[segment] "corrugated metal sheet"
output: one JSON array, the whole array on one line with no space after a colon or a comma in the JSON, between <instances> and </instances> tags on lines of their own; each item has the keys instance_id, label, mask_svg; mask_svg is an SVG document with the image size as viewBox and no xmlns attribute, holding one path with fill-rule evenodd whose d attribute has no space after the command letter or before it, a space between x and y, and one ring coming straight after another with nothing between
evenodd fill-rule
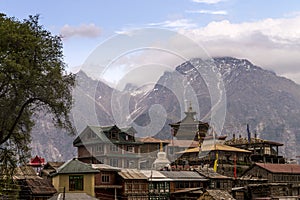
<instances>
[{"instance_id":1,"label":"corrugated metal sheet","mask_svg":"<svg viewBox=\"0 0 300 200\"><path fill-rule=\"evenodd\" d=\"M115 167L105 164L92 164L92 168L97 169L101 171L101 170L106 171L120 171L121 169L117 167Z\"/></svg>"},{"instance_id":2,"label":"corrugated metal sheet","mask_svg":"<svg viewBox=\"0 0 300 200\"><path fill-rule=\"evenodd\" d=\"M144 143L162 143L160 142L167 144L165 143L170 143L170 141L166 140L162 140L151 137L147 137L143 138L139 138L139 142L140 141Z\"/></svg>"},{"instance_id":3,"label":"corrugated metal sheet","mask_svg":"<svg viewBox=\"0 0 300 200\"><path fill-rule=\"evenodd\" d=\"M251 151L246 150L222 144L220 144L216 143L218 144L213 145L215 144L204 145L201 147L201 151L203 152L212 151L227 151L232 152L247 153L251 153ZM178 154L187 153L195 153L199 152L199 147L194 148L188 149L187 150L179 152L177 152Z\"/></svg>"},{"instance_id":4,"label":"corrugated metal sheet","mask_svg":"<svg viewBox=\"0 0 300 200\"><path fill-rule=\"evenodd\" d=\"M263 163L255 163L256 165L269 171L275 173L287 173L296 174L300 174L300 165L294 164L279 164Z\"/></svg>"},{"instance_id":5,"label":"corrugated metal sheet","mask_svg":"<svg viewBox=\"0 0 300 200\"><path fill-rule=\"evenodd\" d=\"M138 170L136 169L123 169L119 172L117 173L124 179L143 179L147 180L147 177L142 173Z\"/></svg>"},{"instance_id":6,"label":"corrugated metal sheet","mask_svg":"<svg viewBox=\"0 0 300 200\"><path fill-rule=\"evenodd\" d=\"M169 142L168 146L175 147L197 147L199 144L199 142L192 140L170 140L170 144Z\"/></svg>"},{"instance_id":7,"label":"corrugated metal sheet","mask_svg":"<svg viewBox=\"0 0 300 200\"><path fill-rule=\"evenodd\" d=\"M57 169L57 173L55 174L70 174L87 173L98 173L99 171L95 169L93 169L91 165L86 163L84 163L76 159L73 159L65 163Z\"/></svg>"},{"instance_id":8,"label":"corrugated metal sheet","mask_svg":"<svg viewBox=\"0 0 300 200\"><path fill-rule=\"evenodd\" d=\"M206 181L209 179L207 179L203 176L202 176L198 173L195 171L159 171L168 178L169 178L173 180L197 180Z\"/></svg>"},{"instance_id":9,"label":"corrugated metal sheet","mask_svg":"<svg viewBox=\"0 0 300 200\"><path fill-rule=\"evenodd\" d=\"M97 200L97 198L95 198L86 194L87 193L65 193L65 200ZM50 198L49 200L63 200L63 194L61 193L58 194Z\"/></svg>"}]
</instances>

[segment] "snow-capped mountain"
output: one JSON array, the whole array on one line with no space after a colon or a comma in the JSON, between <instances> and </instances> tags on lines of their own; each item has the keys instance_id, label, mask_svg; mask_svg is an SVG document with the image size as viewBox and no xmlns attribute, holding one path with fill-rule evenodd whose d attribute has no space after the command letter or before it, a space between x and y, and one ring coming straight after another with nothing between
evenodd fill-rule
<instances>
[{"instance_id":1,"label":"snow-capped mountain","mask_svg":"<svg viewBox=\"0 0 300 200\"><path fill-rule=\"evenodd\" d=\"M220 114L226 120L221 134L226 135L230 138L233 134L246 136L246 124L250 125L251 132L264 139L274 140L285 144L282 151L287 157L294 158L300 154L300 148L296 145L300 140L300 86L292 81L278 76L274 73L255 66L247 60L228 57L222 57L207 61L196 58L181 64L172 72L165 72L160 78L155 86L138 87L128 84L123 91L118 91L99 81L93 80L80 71L77 77L78 85L74 91L75 105L72 114L78 131L82 130L86 125L110 125L117 122L120 126L133 125L138 129L141 136L149 135L164 138L170 138L170 129L168 124L182 119L189 101L198 114L197 119L209 122L212 115L222 108ZM52 160L55 160L55 153L48 155L44 149L55 149L51 152L63 152L62 159L72 158L75 149L66 150L61 143L59 131L45 125L50 120L38 120L37 127L33 133L33 154L38 154ZM67 144L72 144L73 136L63 139ZM224 103L224 107L217 106Z\"/></svg>"}]
</instances>

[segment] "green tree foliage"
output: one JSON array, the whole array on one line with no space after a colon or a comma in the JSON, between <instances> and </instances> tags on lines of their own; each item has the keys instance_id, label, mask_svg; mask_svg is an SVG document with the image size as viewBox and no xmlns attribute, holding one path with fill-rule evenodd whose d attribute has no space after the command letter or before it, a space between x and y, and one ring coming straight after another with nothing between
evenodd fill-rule
<instances>
[{"instance_id":1,"label":"green tree foliage","mask_svg":"<svg viewBox=\"0 0 300 200\"><path fill-rule=\"evenodd\" d=\"M74 133L69 114L72 104L72 89L75 83L75 76L66 72L66 66L63 61L62 44L60 36L54 36L40 25L38 16L29 16L29 18L23 21L0 14L0 161L2 173L7 175L12 172L16 165L28 156L30 139L30 131L34 124L32 118L35 113L43 111L51 114L55 124L59 127L66 129L70 133Z\"/></svg>"}]
</instances>

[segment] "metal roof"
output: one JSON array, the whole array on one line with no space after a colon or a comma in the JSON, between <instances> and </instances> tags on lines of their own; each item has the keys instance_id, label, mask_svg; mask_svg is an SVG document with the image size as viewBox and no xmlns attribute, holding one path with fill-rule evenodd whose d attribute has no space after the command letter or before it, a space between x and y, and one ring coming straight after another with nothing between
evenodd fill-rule
<instances>
[{"instance_id":1,"label":"metal roof","mask_svg":"<svg viewBox=\"0 0 300 200\"><path fill-rule=\"evenodd\" d=\"M104 132L105 132L109 131L113 129L117 129L120 133L126 134L133 136L136 132L136 131L133 127L119 128L115 125L111 126L88 126L77 136L73 142L74 147L75 146L79 146L83 144L81 139L89 130L98 136L92 141L85 141L84 144L104 143L125 143L138 144L142 144L142 143L134 141L128 141L121 137L120 136L118 140L111 140L108 138L107 137Z\"/></svg>"},{"instance_id":2,"label":"metal roof","mask_svg":"<svg viewBox=\"0 0 300 200\"><path fill-rule=\"evenodd\" d=\"M93 169L91 165L91 164L84 163L76 159L72 159L65 163L57 169L56 174L55 172L54 176L58 174L75 174L92 173L98 173L99 171L100 170Z\"/></svg>"},{"instance_id":3,"label":"metal roof","mask_svg":"<svg viewBox=\"0 0 300 200\"><path fill-rule=\"evenodd\" d=\"M217 144L212 144L204 145L201 147L201 151L203 152L210 151L225 151L234 152L247 153L251 153L251 151L246 150L230 146L222 144L216 143ZM178 152L176 152L181 154L184 153L195 153L199 152L199 147L195 147L195 148L188 149L184 151Z\"/></svg>"},{"instance_id":4,"label":"metal roof","mask_svg":"<svg viewBox=\"0 0 300 200\"><path fill-rule=\"evenodd\" d=\"M136 169L123 169L119 172L118 173L122 178L127 180L130 179L137 180L135 179L144 180L142 179L146 180L148 179L145 175L138 170Z\"/></svg>"},{"instance_id":5,"label":"metal roof","mask_svg":"<svg viewBox=\"0 0 300 200\"><path fill-rule=\"evenodd\" d=\"M198 141L190 140L170 140L170 144L169 142L168 146L178 147L176 146L181 147L196 147L200 144L199 143Z\"/></svg>"},{"instance_id":6,"label":"metal roof","mask_svg":"<svg viewBox=\"0 0 300 200\"><path fill-rule=\"evenodd\" d=\"M105 164L92 164L92 167L93 169L97 169L101 171L119 171L122 169L115 167Z\"/></svg>"},{"instance_id":7,"label":"metal roof","mask_svg":"<svg viewBox=\"0 0 300 200\"><path fill-rule=\"evenodd\" d=\"M162 143L160 142L167 144L165 143L170 143L170 141L168 140L161 140L156 138L150 137L146 137L142 138L139 138L138 140L144 143Z\"/></svg>"},{"instance_id":8,"label":"metal roof","mask_svg":"<svg viewBox=\"0 0 300 200\"><path fill-rule=\"evenodd\" d=\"M200 175L200 174L195 171L159 171L168 178L172 179L174 181L178 180L179 181L183 181L185 180L190 181L194 180L205 181L209 181L205 177Z\"/></svg>"},{"instance_id":9,"label":"metal roof","mask_svg":"<svg viewBox=\"0 0 300 200\"><path fill-rule=\"evenodd\" d=\"M263 163L256 163L254 164L269 171L273 173L287 173L296 174L300 174L300 165L296 164L281 164Z\"/></svg>"},{"instance_id":10,"label":"metal roof","mask_svg":"<svg viewBox=\"0 0 300 200\"><path fill-rule=\"evenodd\" d=\"M65 200L97 200L97 198L95 198L86 194L87 193L65 193ZM61 193L58 194L50 198L49 200L63 200L63 194Z\"/></svg>"},{"instance_id":11,"label":"metal roof","mask_svg":"<svg viewBox=\"0 0 300 200\"><path fill-rule=\"evenodd\" d=\"M166 177L164 174L160 173L160 171L154 170L140 170L140 172L144 174L148 179L150 181L172 181L172 179Z\"/></svg>"}]
</instances>

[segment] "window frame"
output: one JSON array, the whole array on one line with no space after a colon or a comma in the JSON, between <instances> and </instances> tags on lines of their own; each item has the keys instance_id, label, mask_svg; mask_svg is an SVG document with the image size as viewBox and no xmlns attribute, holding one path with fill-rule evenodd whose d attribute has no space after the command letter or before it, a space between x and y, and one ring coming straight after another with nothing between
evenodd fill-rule
<instances>
[{"instance_id":1,"label":"window frame","mask_svg":"<svg viewBox=\"0 0 300 200\"><path fill-rule=\"evenodd\" d=\"M83 191L84 189L84 176L82 175L69 175L69 191Z\"/></svg>"}]
</instances>

